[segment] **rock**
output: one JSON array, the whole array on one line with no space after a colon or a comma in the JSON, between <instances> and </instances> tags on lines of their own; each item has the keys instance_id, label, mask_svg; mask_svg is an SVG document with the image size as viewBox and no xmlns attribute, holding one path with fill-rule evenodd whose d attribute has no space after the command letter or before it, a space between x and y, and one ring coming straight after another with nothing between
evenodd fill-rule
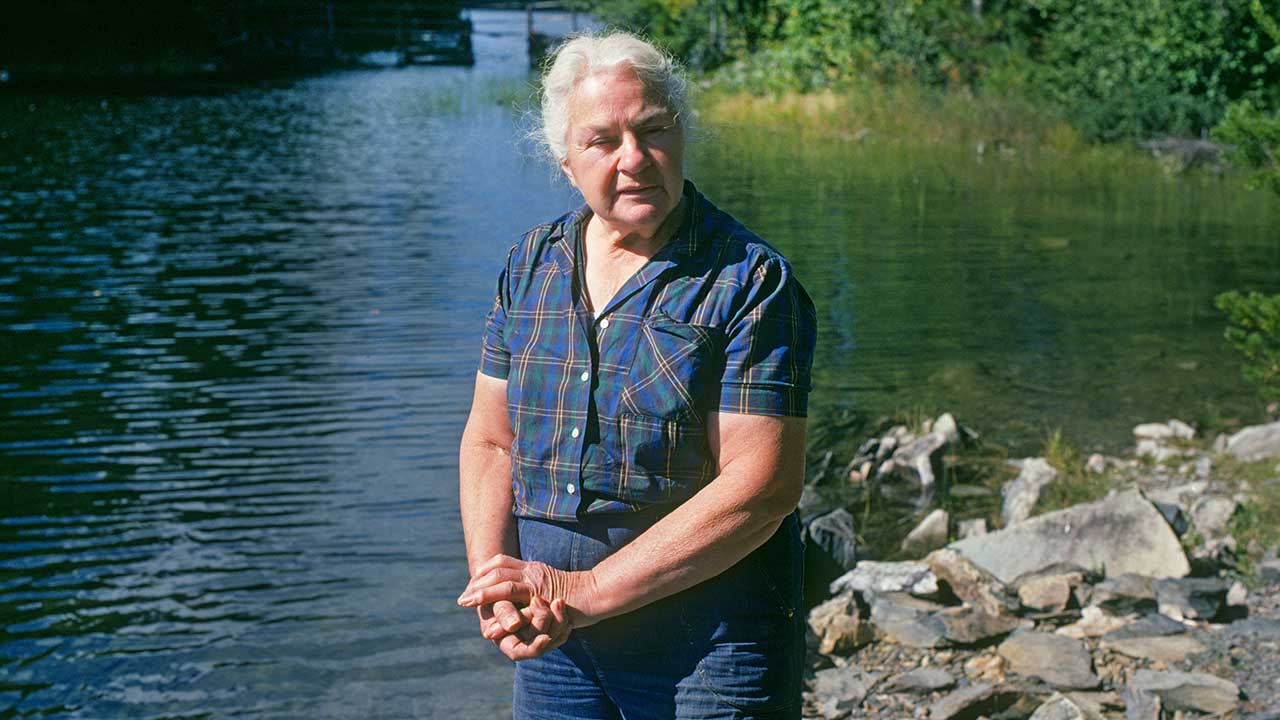
<instances>
[{"instance_id":1,"label":"rock","mask_svg":"<svg viewBox=\"0 0 1280 720\"><path fill-rule=\"evenodd\" d=\"M1210 476L1212 469L1212 460L1207 456L1201 456L1194 462L1193 470L1196 477L1203 480Z\"/></svg>"},{"instance_id":2,"label":"rock","mask_svg":"<svg viewBox=\"0 0 1280 720\"><path fill-rule=\"evenodd\" d=\"M1280 583L1280 560L1267 560L1258 564L1257 571L1260 580L1264 582L1273 584Z\"/></svg>"},{"instance_id":3,"label":"rock","mask_svg":"<svg viewBox=\"0 0 1280 720\"><path fill-rule=\"evenodd\" d=\"M1002 516L1006 527L1021 522L1029 517L1039 497L1041 489L1057 476L1057 471L1043 458L1036 457L1018 461L1020 471L1017 477L1003 488Z\"/></svg>"},{"instance_id":4,"label":"rock","mask_svg":"<svg viewBox=\"0 0 1280 720\"><path fill-rule=\"evenodd\" d=\"M1154 586L1159 612L1175 620L1192 619L1201 619L1206 620L1216 617L1221 611L1225 603L1229 582L1221 578L1169 578L1154 581Z\"/></svg>"},{"instance_id":5,"label":"rock","mask_svg":"<svg viewBox=\"0 0 1280 720\"><path fill-rule=\"evenodd\" d=\"M1094 453L1090 455L1085 464L1085 470L1090 473L1095 474L1101 474L1106 472L1107 464L1105 456L1098 453Z\"/></svg>"},{"instance_id":6,"label":"rock","mask_svg":"<svg viewBox=\"0 0 1280 720\"><path fill-rule=\"evenodd\" d=\"M1190 529L1191 521L1189 517L1182 507L1176 503L1172 503L1156 500L1152 500L1153 504L1165 519L1178 537L1182 537Z\"/></svg>"},{"instance_id":7,"label":"rock","mask_svg":"<svg viewBox=\"0 0 1280 720\"><path fill-rule=\"evenodd\" d=\"M991 684L979 683L954 691L930 705L928 716L930 720L958 720L962 718L976 718L980 716L997 714L1015 703L1019 698L1019 694L1015 692L1000 691Z\"/></svg>"},{"instance_id":8,"label":"rock","mask_svg":"<svg viewBox=\"0 0 1280 720\"><path fill-rule=\"evenodd\" d=\"M819 653L846 655L874 640L873 628L861 619L858 605L852 593L844 593L822 603L811 610L808 617L808 624L810 628L819 639Z\"/></svg>"},{"instance_id":9,"label":"rock","mask_svg":"<svg viewBox=\"0 0 1280 720\"><path fill-rule=\"evenodd\" d=\"M1195 431L1193 427L1183 421L1176 419L1170 419L1166 424L1172 432L1174 438L1182 440L1191 440L1195 438Z\"/></svg>"},{"instance_id":10,"label":"rock","mask_svg":"<svg viewBox=\"0 0 1280 720\"><path fill-rule=\"evenodd\" d=\"M1280 421L1263 425L1247 427L1229 437L1226 442L1225 450L1239 461L1249 462L1271 458L1280 457Z\"/></svg>"},{"instance_id":11,"label":"rock","mask_svg":"<svg viewBox=\"0 0 1280 720\"><path fill-rule=\"evenodd\" d=\"M1173 531L1153 505L1136 490L1110 493L1105 499L1045 514L993 533L952 543L949 547L1006 582L1022 574L1058 563L1069 563L1092 569L1102 569L1108 575L1130 572L1141 572L1157 577L1182 577L1189 572L1190 566Z\"/></svg>"},{"instance_id":12,"label":"rock","mask_svg":"<svg viewBox=\"0 0 1280 720\"><path fill-rule=\"evenodd\" d=\"M1240 581L1234 581L1228 591L1225 600L1227 606L1232 607L1242 607L1247 608L1248 604L1248 590Z\"/></svg>"},{"instance_id":13,"label":"rock","mask_svg":"<svg viewBox=\"0 0 1280 720\"><path fill-rule=\"evenodd\" d=\"M853 517L847 510L840 508L819 516L810 522L807 529L807 540L818 547L833 564L844 572L851 570L857 565L858 557L857 536Z\"/></svg>"},{"instance_id":14,"label":"rock","mask_svg":"<svg viewBox=\"0 0 1280 720\"><path fill-rule=\"evenodd\" d=\"M924 694L949 689L955 685L955 679L945 670L938 668L927 667L913 670L897 675L890 679L879 689L883 692L894 693L907 693Z\"/></svg>"},{"instance_id":15,"label":"rock","mask_svg":"<svg viewBox=\"0 0 1280 720\"><path fill-rule=\"evenodd\" d=\"M957 521L957 536L961 539L983 535L988 532L987 523L984 518L978 518Z\"/></svg>"},{"instance_id":16,"label":"rock","mask_svg":"<svg viewBox=\"0 0 1280 720\"><path fill-rule=\"evenodd\" d=\"M871 622L878 634L888 641L909 647L924 648L935 648L946 644L946 625L934 612L943 607L915 599L902 593L871 595L868 600L871 607Z\"/></svg>"},{"instance_id":17,"label":"rock","mask_svg":"<svg viewBox=\"0 0 1280 720\"><path fill-rule=\"evenodd\" d=\"M1174 430L1167 425L1162 423L1144 423L1133 427L1133 434L1137 440L1165 440L1174 438Z\"/></svg>"},{"instance_id":18,"label":"rock","mask_svg":"<svg viewBox=\"0 0 1280 720\"><path fill-rule=\"evenodd\" d=\"M906 536L901 545L903 550L929 551L947 544L950 517L946 510L939 508L930 513Z\"/></svg>"},{"instance_id":19,"label":"rock","mask_svg":"<svg viewBox=\"0 0 1280 720\"><path fill-rule=\"evenodd\" d=\"M1134 637L1103 641L1101 646L1130 657L1151 660L1171 664L1180 662L1190 655L1206 651L1206 646L1188 635L1169 635L1161 637Z\"/></svg>"},{"instance_id":20,"label":"rock","mask_svg":"<svg viewBox=\"0 0 1280 720\"><path fill-rule=\"evenodd\" d=\"M937 418L934 422L931 429L933 433L943 436L945 440L948 444L954 444L958 442L960 438L960 433L958 424L951 413L944 413Z\"/></svg>"},{"instance_id":21,"label":"rock","mask_svg":"<svg viewBox=\"0 0 1280 720\"><path fill-rule=\"evenodd\" d=\"M1098 687L1102 680L1093 672L1091 657L1088 650L1080 641L1060 635L1030 631L1016 632L999 645L997 651L1009 664L1011 671L1021 675L1038 677L1057 688L1074 689L1090 689Z\"/></svg>"},{"instance_id":22,"label":"rock","mask_svg":"<svg viewBox=\"0 0 1280 720\"><path fill-rule=\"evenodd\" d=\"M1011 584L1023 606L1041 612L1060 613L1070 607L1079 605L1077 590L1084 582L1088 574L1083 568L1058 567L1047 568L1018 578Z\"/></svg>"},{"instance_id":23,"label":"rock","mask_svg":"<svg viewBox=\"0 0 1280 720\"><path fill-rule=\"evenodd\" d=\"M1134 622L1133 617L1116 617L1105 612L1100 608L1092 605L1083 608L1080 621L1057 629L1055 633L1068 637L1079 639L1091 637L1099 637L1119 630Z\"/></svg>"},{"instance_id":24,"label":"rock","mask_svg":"<svg viewBox=\"0 0 1280 720\"><path fill-rule=\"evenodd\" d=\"M1089 602L1110 612L1119 614L1157 608L1156 595L1152 578L1147 576L1134 573L1122 573L1104 580L1094 585L1089 595Z\"/></svg>"},{"instance_id":25,"label":"rock","mask_svg":"<svg viewBox=\"0 0 1280 720\"><path fill-rule=\"evenodd\" d=\"M1239 689L1234 683L1205 673L1191 673L1175 671L1159 671L1140 669L1134 675L1129 684L1136 692L1144 692L1159 696L1165 711L1191 711L1207 713L1225 713L1234 709L1238 705Z\"/></svg>"},{"instance_id":26,"label":"rock","mask_svg":"<svg viewBox=\"0 0 1280 720\"><path fill-rule=\"evenodd\" d=\"M1139 690L1135 688L1131 684L1126 686L1122 692L1122 696L1125 704L1125 720L1161 720L1162 708L1160 697L1152 693Z\"/></svg>"},{"instance_id":27,"label":"rock","mask_svg":"<svg viewBox=\"0 0 1280 720\"><path fill-rule=\"evenodd\" d=\"M1006 615L995 615L986 613L966 605L966 606L946 608L935 615L944 623L946 640L953 644L967 646L979 646L988 644L1016 630L1029 628L1035 625L1032 621Z\"/></svg>"},{"instance_id":28,"label":"rock","mask_svg":"<svg viewBox=\"0 0 1280 720\"><path fill-rule=\"evenodd\" d=\"M896 501L910 501L918 508L924 508L936 495L936 479L941 470L942 451L946 444L946 438L940 434L930 433L899 446L877 472L881 491L888 499Z\"/></svg>"},{"instance_id":29,"label":"rock","mask_svg":"<svg viewBox=\"0 0 1280 720\"><path fill-rule=\"evenodd\" d=\"M903 592L918 596L932 596L937 594L938 588L937 578L928 565L922 562L888 562L864 561L831 583L828 591L833 595L851 591L862 593L888 593Z\"/></svg>"},{"instance_id":30,"label":"rock","mask_svg":"<svg viewBox=\"0 0 1280 720\"><path fill-rule=\"evenodd\" d=\"M1159 637L1182 634L1187 632L1187 626L1180 622L1159 614L1150 614L1106 634L1104 640L1117 640L1130 638L1153 637Z\"/></svg>"},{"instance_id":31,"label":"rock","mask_svg":"<svg viewBox=\"0 0 1280 720\"><path fill-rule=\"evenodd\" d=\"M1218 535L1224 531L1231 518L1237 511L1240 503L1231 498L1219 496L1208 496L1199 499L1192 505L1190 514L1196 528L1202 535L1209 536Z\"/></svg>"},{"instance_id":32,"label":"rock","mask_svg":"<svg viewBox=\"0 0 1280 720\"><path fill-rule=\"evenodd\" d=\"M1075 702L1061 694L1055 693L1051 698L1039 707L1031 716L1030 720L1094 720L1096 715L1091 714Z\"/></svg>"},{"instance_id":33,"label":"rock","mask_svg":"<svg viewBox=\"0 0 1280 720\"><path fill-rule=\"evenodd\" d=\"M1017 611L1018 603L1007 591L1003 583L990 573L978 566L968 558L953 549L945 548L930 553L925 560L937 580L945 584L954 595L981 612L991 615L1011 614Z\"/></svg>"},{"instance_id":34,"label":"rock","mask_svg":"<svg viewBox=\"0 0 1280 720\"><path fill-rule=\"evenodd\" d=\"M863 701L881 677L878 673L868 673L848 667L844 668L831 668L817 671L814 675L812 686L815 703L824 718L833 718L847 717L849 713L861 706Z\"/></svg>"}]
</instances>

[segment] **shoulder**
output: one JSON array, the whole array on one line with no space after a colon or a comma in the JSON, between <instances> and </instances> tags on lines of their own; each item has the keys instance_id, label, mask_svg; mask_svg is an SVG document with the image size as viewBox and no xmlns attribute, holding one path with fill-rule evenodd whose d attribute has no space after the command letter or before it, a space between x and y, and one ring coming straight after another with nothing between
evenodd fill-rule
<instances>
[{"instance_id":1,"label":"shoulder","mask_svg":"<svg viewBox=\"0 0 1280 720\"><path fill-rule=\"evenodd\" d=\"M780 251L726 211L717 207L703 196L699 195L698 218L699 254L703 261L715 267L716 273L722 277L726 274L740 278L744 283L757 282L764 276L776 274L789 279L795 278L791 264Z\"/></svg>"},{"instance_id":2,"label":"shoulder","mask_svg":"<svg viewBox=\"0 0 1280 720\"><path fill-rule=\"evenodd\" d=\"M556 243L568 241L572 225L579 220L581 210L575 210L566 213L548 222L536 226L525 232L508 250L507 272L517 275L527 274L546 264L555 264L549 252Z\"/></svg>"}]
</instances>

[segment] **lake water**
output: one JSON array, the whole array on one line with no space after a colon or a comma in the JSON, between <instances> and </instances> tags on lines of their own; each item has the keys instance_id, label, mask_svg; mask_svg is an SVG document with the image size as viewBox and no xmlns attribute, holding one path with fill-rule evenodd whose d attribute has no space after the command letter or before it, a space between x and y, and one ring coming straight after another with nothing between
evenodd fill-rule
<instances>
[{"instance_id":1,"label":"lake water","mask_svg":"<svg viewBox=\"0 0 1280 720\"><path fill-rule=\"evenodd\" d=\"M522 13L475 12L477 67L370 69L182 96L0 95L0 717L495 718L509 709L510 666L475 631L474 619L453 604L467 578L456 505L456 448L467 409L483 320L502 258L519 232L576 204L572 190L523 154L511 100L527 94ZM1055 426L1086 442L1119 448L1134 422L1178 415L1190 420L1256 419L1258 404L1241 380L1210 299L1234 286L1280 291L1280 211L1275 200L1212 178L1171 179L1146 171L1103 177L969 157L887 156L854 144L820 146L805 138L763 136L749 128L717 128L693 153L688 172L706 194L785 251L818 304L821 324L814 402L818 408L953 410L964 424L1030 450Z\"/></svg>"}]
</instances>

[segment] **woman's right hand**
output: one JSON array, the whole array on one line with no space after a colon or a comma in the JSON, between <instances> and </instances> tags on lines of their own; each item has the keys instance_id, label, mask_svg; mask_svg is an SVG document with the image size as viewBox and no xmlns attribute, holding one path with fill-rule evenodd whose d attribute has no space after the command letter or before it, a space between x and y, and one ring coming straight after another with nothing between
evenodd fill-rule
<instances>
[{"instance_id":1,"label":"woman's right hand","mask_svg":"<svg viewBox=\"0 0 1280 720\"><path fill-rule=\"evenodd\" d=\"M563 599L555 599L549 603L541 597L534 596L526 607L518 608L507 600L477 607L482 635L493 642L506 657L516 662L538 657L562 645L567 639L572 629Z\"/></svg>"}]
</instances>

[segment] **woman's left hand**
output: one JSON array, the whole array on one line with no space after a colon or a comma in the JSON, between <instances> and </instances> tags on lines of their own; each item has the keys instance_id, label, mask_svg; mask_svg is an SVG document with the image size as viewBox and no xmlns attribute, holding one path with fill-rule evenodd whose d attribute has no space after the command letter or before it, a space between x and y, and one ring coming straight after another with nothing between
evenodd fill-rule
<instances>
[{"instance_id":1,"label":"woman's left hand","mask_svg":"<svg viewBox=\"0 0 1280 720\"><path fill-rule=\"evenodd\" d=\"M510 602L519 607L524 621L518 630L506 634L495 622L484 631L485 636L494 641L509 658L516 660L539 656L563 643L572 629L589 624L584 613L568 604L569 600L577 596L575 592L589 586L589 573L561 571L539 562L532 562L501 554L493 557L476 568L475 575L458 599L458 604L465 607L481 607L504 601Z\"/></svg>"}]
</instances>

